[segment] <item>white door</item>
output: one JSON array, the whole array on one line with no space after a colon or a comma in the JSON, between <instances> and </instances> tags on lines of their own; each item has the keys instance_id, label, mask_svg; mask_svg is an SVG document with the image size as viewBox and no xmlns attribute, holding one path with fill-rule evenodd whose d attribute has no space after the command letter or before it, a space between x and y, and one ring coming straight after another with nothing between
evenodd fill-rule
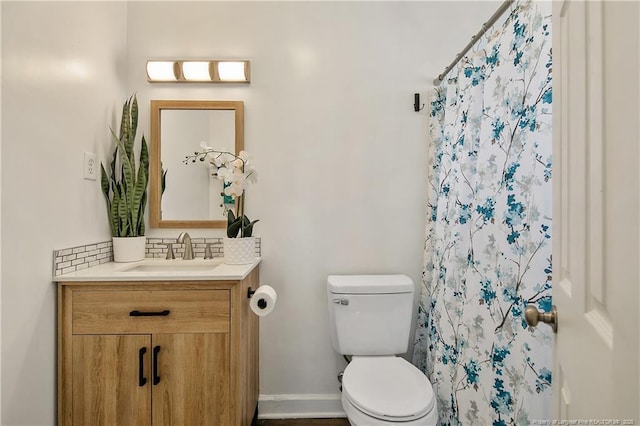
<instances>
[{"instance_id":1,"label":"white door","mask_svg":"<svg viewBox=\"0 0 640 426\"><path fill-rule=\"evenodd\" d=\"M555 346L555 367L553 381L553 415L555 419L592 421L575 424L640 424L639 311L640 231L639 224L640 170L640 86L640 13L638 1L573 1L554 1L553 18L553 115L554 172L553 298L559 317Z\"/></svg>"}]
</instances>

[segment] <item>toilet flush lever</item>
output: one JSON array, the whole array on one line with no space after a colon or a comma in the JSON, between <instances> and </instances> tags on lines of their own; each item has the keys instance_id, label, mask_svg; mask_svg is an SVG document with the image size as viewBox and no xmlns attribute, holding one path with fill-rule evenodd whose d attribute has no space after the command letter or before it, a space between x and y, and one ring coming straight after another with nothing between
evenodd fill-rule
<instances>
[{"instance_id":1,"label":"toilet flush lever","mask_svg":"<svg viewBox=\"0 0 640 426\"><path fill-rule=\"evenodd\" d=\"M333 303L343 305L349 305L349 300L344 298L335 298L337 299L333 299Z\"/></svg>"}]
</instances>

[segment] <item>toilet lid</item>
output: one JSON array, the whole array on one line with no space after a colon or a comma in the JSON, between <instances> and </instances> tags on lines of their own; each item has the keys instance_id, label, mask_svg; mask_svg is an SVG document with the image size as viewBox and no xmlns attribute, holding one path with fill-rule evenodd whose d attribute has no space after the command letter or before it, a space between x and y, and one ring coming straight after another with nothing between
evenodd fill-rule
<instances>
[{"instance_id":1,"label":"toilet lid","mask_svg":"<svg viewBox=\"0 0 640 426\"><path fill-rule=\"evenodd\" d=\"M408 421L423 417L433 409L435 403L433 389L430 382L424 374L414 366L402 358L385 356L373 357L354 357L344 371L342 385L345 396L354 406L367 414L379 419L385 420Z\"/></svg>"}]
</instances>

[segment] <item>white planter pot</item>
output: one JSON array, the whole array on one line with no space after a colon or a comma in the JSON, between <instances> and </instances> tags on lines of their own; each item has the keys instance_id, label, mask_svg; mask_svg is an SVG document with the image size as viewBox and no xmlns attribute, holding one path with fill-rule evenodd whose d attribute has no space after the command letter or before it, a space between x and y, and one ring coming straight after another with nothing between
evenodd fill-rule
<instances>
[{"instance_id":1,"label":"white planter pot","mask_svg":"<svg viewBox=\"0 0 640 426\"><path fill-rule=\"evenodd\" d=\"M255 260L255 237L235 238L225 238L223 243L224 259L224 264L244 264L253 263Z\"/></svg>"},{"instance_id":2,"label":"white planter pot","mask_svg":"<svg viewBox=\"0 0 640 426\"><path fill-rule=\"evenodd\" d=\"M146 237L143 236L139 237L112 237L113 244L114 262L133 262L143 260L145 257L145 253Z\"/></svg>"}]
</instances>

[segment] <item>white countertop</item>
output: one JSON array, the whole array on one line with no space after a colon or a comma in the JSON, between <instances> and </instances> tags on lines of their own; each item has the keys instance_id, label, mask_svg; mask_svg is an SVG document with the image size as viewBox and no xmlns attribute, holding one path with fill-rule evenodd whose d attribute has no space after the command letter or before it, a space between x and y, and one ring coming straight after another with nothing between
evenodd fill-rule
<instances>
[{"instance_id":1,"label":"white countertop","mask_svg":"<svg viewBox=\"0 0 640 426\"><path fill-rule=\"evenodd\" d=\"M125 263L110 262L69 273L52 277L54 282L87 281L138 281L161 280L177 281L182 280L242 280L261 262L261 258L256 258L256 261L250 264L236 265L223 264L222 257L208 260L200 259L187 260L179 259L171 260L148 258L139 262ZM146 270L139 270L142 265Z\"/></svg>"}]
</instances>

